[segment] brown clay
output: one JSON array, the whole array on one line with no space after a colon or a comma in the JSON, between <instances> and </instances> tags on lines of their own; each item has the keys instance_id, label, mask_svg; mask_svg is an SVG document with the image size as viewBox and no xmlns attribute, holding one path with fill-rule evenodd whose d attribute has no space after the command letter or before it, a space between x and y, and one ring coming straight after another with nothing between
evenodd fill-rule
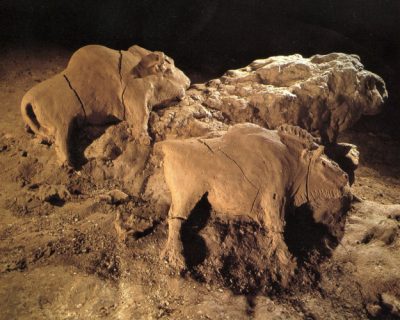
<instances>
[{"instance_id":1,"label":"brown clay","mask_svg":"<svg viewBox=\"0 0 400 320\"><path fill-rule=\"evenodd\" d=\"M33 132L49 141L55 141L59 158L62 162L71 160L71 137L79 127L86 125L102 125L125 120L130 124L133 137L139 140L148 140L147 127L149 113L154 106L167 103L172 100L182 98L189 85L189 79L178 69L174 65L173 60L160 52L152 52L134 45L126 51L119 51L96 45L89 45L80 49L73 54L66 69L52 78L37 85L25 94L21 104L21 109L24 122Z\"/></svg>"},{"instance_id":2,"label":"brown clay","mask_svg":"<svg viewBox=\"0 0 400 320\"><path fill-rule=\"evenodd\" d=\"M277 257L271 269L276 271L273 277L281 280L282 284L287 284L295 266L293 258L289 252L283 237L286 211L307 204L313 209L315 222L327 225L332 234L338 235L343 215L347 210L349 197L348 188L348 176L333 162L323 155L323 147L316 146L311 135L301 128L287 125L279 127L277 131L268 130L252 124L233 125L227 132L221 132L218 137L205 137L182 140L171 140L159 143L156 147L161 148L164 155L164 169L165 179L171 193L172 201L169 213L169 232L165 254L170 263L177 268L184 268L183 246L180 236L182 223L187 219L191 211L206 193L209 202L215 211L232 217L239 216L249 217L265 227L270 234L271 244L269 248L265 248L271 257Z\"/></svg>"}]
</instances>

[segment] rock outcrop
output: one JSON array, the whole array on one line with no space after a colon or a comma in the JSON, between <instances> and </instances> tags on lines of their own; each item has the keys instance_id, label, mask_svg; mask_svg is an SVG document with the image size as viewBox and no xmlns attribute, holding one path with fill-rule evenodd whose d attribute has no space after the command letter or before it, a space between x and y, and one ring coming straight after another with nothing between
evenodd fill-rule
<instances>
[{"instance_id":1,"label":"rock outcrop","mask_svg":"<svg viewBox=\"0 0 400 320\"><path fill-rule=\"evenodd\" d=\"M204 123L208 123L215 119L231 124L247 122L255 123L266 128L273 129L282 124L290 124L299 126L314 134L321 136L324 143L335 143L338 134L355 124L362 115L373 115L379 113L387 96L384 81L378 76L364 69L358 56L339 53L333 53L326 55L316 55L306 59L298 54L287 56L279 56L256 60L247 66L236 70L229 70L220 78L211 80L206 83L193 85L177 109L163 113L152 126L161 137L171 134L181 134L186 126L187 136L191 136L194 130L204 132ZM165 131L161 133L159 122L164 123ZM192 110L190 117L187 116L188 110ZM188 121L182 121L182 114Z\"/></svg>"}]
</instances>

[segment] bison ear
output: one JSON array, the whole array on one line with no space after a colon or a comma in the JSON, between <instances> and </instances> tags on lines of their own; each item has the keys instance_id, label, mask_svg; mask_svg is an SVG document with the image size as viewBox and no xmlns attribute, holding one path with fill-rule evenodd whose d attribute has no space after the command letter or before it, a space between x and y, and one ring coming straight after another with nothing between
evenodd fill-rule
<instances>
[{"instance_id":1,"label":"bison ear","mask_svg":"<svg viewBox=\"0 0 400 320\"><path fill-rule=\"evenodd\" d=\"M165 55L163 53L159 52L151 52L151 53L143 57L139 63L133 68L132 72L135 77L145 77L150 75L154 75L160 73L164 71L163 67L165 59Z\"/></svg>"}]
</instances>

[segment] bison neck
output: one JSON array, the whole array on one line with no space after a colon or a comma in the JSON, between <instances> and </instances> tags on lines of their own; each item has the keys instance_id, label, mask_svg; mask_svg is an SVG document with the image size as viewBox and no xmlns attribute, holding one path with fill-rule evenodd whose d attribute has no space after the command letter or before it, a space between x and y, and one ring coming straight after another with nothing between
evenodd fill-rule
<instances>
[{"instance_id":1,"label":"bison neck","mask_svg":"<svg viewBox=\"0 0 400 320\"><path fill-rule=\"evenodd\" d=\"M309 166L300 164L298 167L297 173L295 177L294 178L291 195L294 200L294 204L297 208L308 201L308 188L307 184L308 172L308 167Z\"/></svg>"}]
</instances>

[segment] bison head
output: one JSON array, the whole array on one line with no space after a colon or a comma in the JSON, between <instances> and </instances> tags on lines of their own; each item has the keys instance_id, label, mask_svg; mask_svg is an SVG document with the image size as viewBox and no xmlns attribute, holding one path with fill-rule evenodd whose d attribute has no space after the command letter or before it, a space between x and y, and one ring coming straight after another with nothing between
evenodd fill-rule
<instances>
[{"instance_id":1,"label":"bison head","mask_svg":"<svg viewBox=\"0 0 400 320\"><path fill-rule=\"evenodd\" d=\"M298 155L299 159L298 164L298 172L295 178L293 191L294 207L308 206L312 212L314 222L325 225L328 229L330 233L336 237L340 237L340 232L342 229L344 220L343 218L349 207L351 196L349 189L349 179L347 174L341 169L337 163L327 157L324 153L324 147L316 144L312 136L306 131L298 127L288 125L284 125L278 128L278 132L285 145L289 148L290 152Z\"/></svg>"},{"instance_id":2,"label":"bison head","mask_svg":"<svg viewBox=\"0 0 400 320\"><path fill-rule=\"evenodd\" d=\"M312 209L315 222L327 226L331 234L337 236L341 235L343 224L343 218L349 207L351 196L349 185L349 179L347 174L340 168L338 164L327 157L324 153L324 148L321 146L314 151L307 153L306 157L309 158L309 163L306 180L306 196L308 204Z\"/></svg>"},{"instance_id":3,"label":"bison head","mask_svg":"<svg viewBox=\"0 0 400 320\"><path fill-rule=\"evenodd\" d=\"M142 58L139 64L134 68L132 72L134 76L143 79L147 79L154 83L152 99L149 103L153 106L163 105L167 104L171 101L178 99L179 100L185 96L185 90L190 86L190 81L182 71L175 67L173 59L172 59L161 52L152 52Z\"/></svg>"}]
</instances>

